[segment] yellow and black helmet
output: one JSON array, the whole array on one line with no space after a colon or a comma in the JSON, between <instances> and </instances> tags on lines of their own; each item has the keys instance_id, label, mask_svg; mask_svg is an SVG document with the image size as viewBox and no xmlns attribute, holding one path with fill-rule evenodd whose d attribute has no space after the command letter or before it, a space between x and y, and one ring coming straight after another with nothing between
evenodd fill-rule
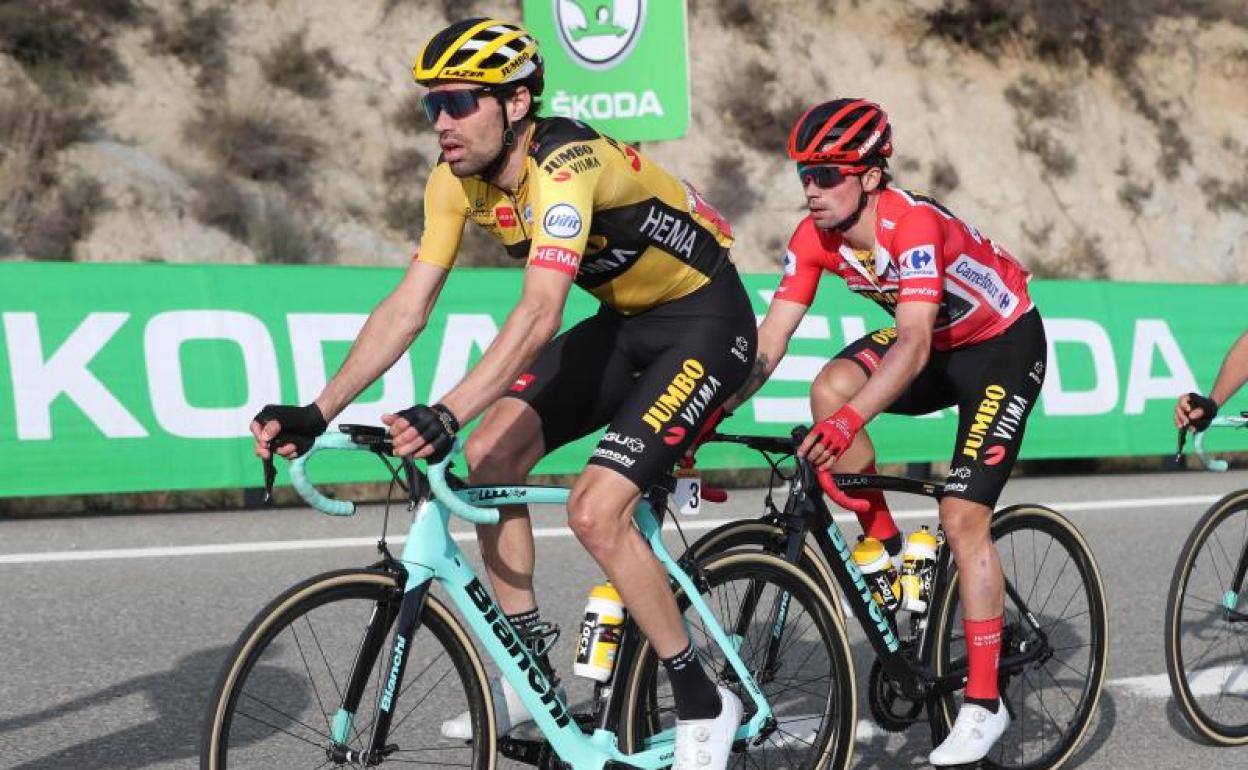
<instances>
[{"instance_id":1,"label":"yellow and black helmet","mask_svg":"<svg viewBox=\"0 0 1248 770\"><path fill-rule=\"evenodd\" d=\"M434 35L421 49L413 67L413 77L419 84L427 86L440 82L470 82L484 85L525 84L535 96L540 95L543 85L543 64L536 39L519 25L494 18L473 18L456 22Z\"/></svg>"}]
</instances>

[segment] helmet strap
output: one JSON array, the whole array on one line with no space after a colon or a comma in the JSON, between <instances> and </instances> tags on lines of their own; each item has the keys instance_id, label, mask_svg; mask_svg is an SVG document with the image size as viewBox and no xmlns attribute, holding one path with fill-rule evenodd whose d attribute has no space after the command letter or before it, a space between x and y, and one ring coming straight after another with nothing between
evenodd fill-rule
<instances>
[{"instance_id":1,"label":"helmet strap","mask_svg":"<svg viewBox=\"0 0 1248 770\"><path fill-rule=\"evenodd\" d=\"M515 131L507 115L506 105L502 97L497 96L502 112L503 125L502 140L502 145L499 152L481 174L481 178L490 182L501 170L507 158L509 149L515 144L516 138Z\"/></svg>"}]
</instances>

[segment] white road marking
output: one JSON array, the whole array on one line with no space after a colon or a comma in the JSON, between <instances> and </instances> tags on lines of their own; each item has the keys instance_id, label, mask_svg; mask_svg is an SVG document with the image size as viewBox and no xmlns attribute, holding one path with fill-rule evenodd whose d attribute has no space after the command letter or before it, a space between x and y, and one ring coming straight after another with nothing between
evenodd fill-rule
<instances>
[{"instance_id":1,"label":"white road marking","mask_svg":"<svg viewBox=\"0 0 1248 770\"><path fill-rule=\"evenodd\" d=\"M1189 685L1195 697L1215 696L1222 692L1235 695L1248 694L1248 663L1231 666L1222 666L1201 670L1189 679ZM1168 698L1171 694L1171 685L1167 674L1158 674L1117 679L1107 682L1108 686L1124 690L1131 695L1149 698Z\"/></svg>"},{"instance_id":2,"label":"white road marking","mask_svg":"<svg viewBox=\"0 0 1248 770\"><path fill-rule=\"evenodd\" d=\"M123 559L183 557L343 548L372 547L378 540L372 537L293 540L155 547L0 554L0 565L112 560ZM1126 510L1195 505L1207 505L1218 500L1220 496L1203 495L1199 496L1076 501L1044 503L1058 511ZM681 527L687 531L709 530L735 519L719 518L689 520L681 519ZM929 508L893 511L894 520L932 519L936 512L934 506ZM566 527L534 528L535 538L571 537L571 531ZM455 532L452 537L459 542L475 540L475 532ZM856 516L847 513L834 516L837 523L856 523ZM405 536L399 535L387 539L392 544L405 543ZM675 527L669 522L664 531L674 531Z\"/></svg>"}]
</instances>

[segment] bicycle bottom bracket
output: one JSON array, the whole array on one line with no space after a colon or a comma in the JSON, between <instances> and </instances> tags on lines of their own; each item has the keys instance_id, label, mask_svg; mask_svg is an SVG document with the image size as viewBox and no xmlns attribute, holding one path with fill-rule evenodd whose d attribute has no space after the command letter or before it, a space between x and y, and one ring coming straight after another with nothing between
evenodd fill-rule
<instances>
[{"instance_id":1,"label":"bicycle bottom bracket","mask_svg":"<svg viewBox=\"0 0 1248 770\"><path fill-rule=\"evenodd\" d=\"M891 679L877 658L871 667L868 684L868 702L873 719L883 729L888 732L897 733L905 731L916 722L923 712L924 704L922 700L910 700L903 693L900 684Z\"/></svg>"}]
</instances>

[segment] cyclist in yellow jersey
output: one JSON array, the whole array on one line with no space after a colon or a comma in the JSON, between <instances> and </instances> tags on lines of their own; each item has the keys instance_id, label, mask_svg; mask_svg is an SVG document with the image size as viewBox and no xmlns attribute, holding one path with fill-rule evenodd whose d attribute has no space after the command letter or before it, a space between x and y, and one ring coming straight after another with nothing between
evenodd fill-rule
<instances>
[{"instance_id":1,"label":"cyclist in yellow jersey","mask_svg":"<svg viewBox=\"0 0 1248 770\"><path fill-rule=\"evenodd\" d=\"M429 89L422 102L443 151L425 189L425 228L417 255L397 289L373 311L341 368L315 402L304 407L267 405L252 424L258 456L267 457L274 439L282 456L292 456L305 448L348 403L395 362L424 326L458 251L464 225L469 220L491 232L525 268L523 293L477 366L436 405L419 405L384 417L399 455L444 457L461 425L485 414L465 446L472 484L519 484L542 456L568 442L608 426L571 493L568 508L571 529L609 577L667 669L678 715L675 768L713 770L725 767L742 710L738 697L710 681L693 652L663 569L633 526L631 514L642 493L661 480L690 445L722 416L721 402L742 386L753 364L756 331L752 307L727 251L733 240L727 223L688 186L635 150L574 120L536 118L544 73L536 41L519 26L494 19L470 19L452 24L425 43L414 66L414 78ZM527 507L508 506L499 526L477 529L483 558L500 605L522 637L537 640L543 629L533 590L534 548ZM567 294L573 281L602 301L599 312L558 336ZM495 693L500 730L530 718L505 681ZM469 728L463 715L442 725L447 736L464 736Z\"/></svg>"}]
</instances>

